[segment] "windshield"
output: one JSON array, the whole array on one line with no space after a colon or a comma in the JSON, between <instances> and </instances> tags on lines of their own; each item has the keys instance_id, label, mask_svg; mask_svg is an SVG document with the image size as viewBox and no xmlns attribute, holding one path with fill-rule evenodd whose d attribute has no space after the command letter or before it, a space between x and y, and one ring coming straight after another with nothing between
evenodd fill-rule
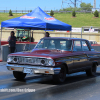
<instances>
[{"instance_id":1,"label":"windshield","mask_svg":"<svg viewBox=\"0 0 100 100\"><path fill-rule=\"evenodd\" d=\"M28 37L29 31L19 30L17 32L17 37L25 37L23 36Z\"/></svg>"},{"instance_id":2,"label":"windshield","mask_svg":"<svg viewBox=\"0 0 100 100\"><path fill-rule=\"evenodd\" d=\"M49 50L57 49L62 50L71 51L72 49L72 40L58 39L41 39L38 44L37 44L35 48L42 49L51 49Z\"/></svg>"}]
</instances>

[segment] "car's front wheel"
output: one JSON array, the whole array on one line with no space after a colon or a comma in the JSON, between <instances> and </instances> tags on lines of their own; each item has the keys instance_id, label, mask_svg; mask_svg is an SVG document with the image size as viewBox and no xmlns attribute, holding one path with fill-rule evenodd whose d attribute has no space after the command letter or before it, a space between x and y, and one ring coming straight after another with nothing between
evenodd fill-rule
<instances>
[{"instance_id":1,"label":"car's front wheel","mask_svg":"<svg viewBox=\"0 0 100 100\"><path fill-rule=\"evenodd\" d=\"M25 78L26 74L26 73L15 71L13 71L13 73L14 77L18 80L23 80Z\"/></svg>"},{"instance_id":2,"label":"car's front wheel","mask_svg":"<svg viewBox=\"0 0 100 100\"><path fill-rule=\"evenodd\" d=\"M96 72L97 66L96 64L93 64L91 68L87 70L86 71L87 76L95 76Z\"/></svg>"},{"instance_id":3,"label":"car's front wheel","mask_svg":"<svg viewBox=\"0 0 100 100\"><path fill-rule=\"evenodd\" d=\"M66 68L63 64L61 67L60 73L56 75L53 75L53 78L54 82L58 82L63 83L65 81L66 77Z\"/></svg>"}]
</instances>

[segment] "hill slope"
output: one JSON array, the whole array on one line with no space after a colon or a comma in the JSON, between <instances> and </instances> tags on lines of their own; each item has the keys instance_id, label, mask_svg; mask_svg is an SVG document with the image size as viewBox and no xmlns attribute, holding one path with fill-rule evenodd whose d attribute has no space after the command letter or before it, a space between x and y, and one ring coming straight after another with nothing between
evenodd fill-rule
<instances>
[{"instance_id":1,"label":"hill slope","mask_svg":"<svg viewBox=\"0 0 100 100\"><path fill-rule=\"evenodd\" d=\"M71 13L55 13L54 16L55 18L68 24L72 25L72 27L76 27L89 26L98 26L99 28L100 24L100 18L94 18L94 15L92 14L83 14L85 13L81 14L76 14L76 16L77 17L73 18ZM3 21L14 18L24 15L25 14L12 14L14 15L10 17L8 13L0 13L0 23Z\"/></svg>"}]
</instances>

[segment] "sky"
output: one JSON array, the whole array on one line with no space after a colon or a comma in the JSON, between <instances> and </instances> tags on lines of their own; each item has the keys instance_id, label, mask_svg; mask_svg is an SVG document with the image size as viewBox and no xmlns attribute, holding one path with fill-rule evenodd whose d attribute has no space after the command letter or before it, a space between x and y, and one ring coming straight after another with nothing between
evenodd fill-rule
<instances>
[{"instance_id":1,"label":"sky","mask_svg":"<svg viewBox=\"0 0 100 100\"><path fill-rule=\"evenodd\" d=\"M74 7L73 4L69 4L72 3L69 1L75 1L73 0L63 0L64 2L62 6L62 0L0 0L0 10L11 10L9 9L14 10L33 10L38 7L38 6L44 10L58 10L62 8L70 7L70 6ZM95 0L83 0L81 1L87 3L91 3L92 6L94 1ZM99 3L100 0L96 0L96 8L100 8L100 1ZM81 2L80 3L81 0L77 0L77 5L76 3L77 7L81 7L79 6Z\"/></svg>"}]
</instances>

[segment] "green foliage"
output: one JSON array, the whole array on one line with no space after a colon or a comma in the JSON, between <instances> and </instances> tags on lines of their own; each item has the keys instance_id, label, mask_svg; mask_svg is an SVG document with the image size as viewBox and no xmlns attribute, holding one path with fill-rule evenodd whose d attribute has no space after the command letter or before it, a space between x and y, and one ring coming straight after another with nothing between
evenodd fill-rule
<instances>
[{"instance_id":1,"label":"green foliage","mask_svg":"<svg viewBox=\"0 0 100 100\"><path fill-rule=\"evenodd\" d=\"M96 10L94 13L94 15L95 17L99 17L99 12Z\"/></svg>"},{"instance_id":2,"label":"green foliage","mask_svg":"<svg viewBox=\"0 0 100 100\"><path fill-rule=\"evenodd\" d=\"M54 14L55 13L51 10L50 12L50 16L53 16Z\"/></svg>"},{"instance_id":3,"label":"green foliage","mask_svg":"<svg viewBox=\"0 0 100 100\"><path fill-rule=\"evenodd\" d=\"M80 4L80 8L76 8L78 7L74 8L72 7L60 9L60 11L71 11L75 10L76 11L80 11L84 10L91 11L93 9L90 9L94 7L89 3L87 4L83 2L83 3Z\"/></svg>"},{"instance_id":4,"label":"green foliage","mask_svg":"<svg viewBox=\"0 0 100 100\"><path fill-rule=\"evenodd\" d=\"M9 11L9 16L13 16L11 9Z\"/></svg>"},{"instance_id":5,"label":"green foliage","mask_svg":"<svg viewBox=\"0 0 100 100\"><path fill-rule=\"evenodd\" d=\"M81 8L77 8L76 6L76 8L70 7L69 8L65 8L58 10L61 11L75 11L73 10L77 11L81 11L82 9Z\"/></svg>"},{"instance_id":6,"label":"green foliage","mask_svg":"<svg viewBox=\"0 0 100 100\"><path fill-rule=\"evenodd\" d=\"M89 3L87 4L83 2L83 3L80 4L81 9L84 10L91 11L92 9L90 8L94 7Z\"/></svg>"},{"instance_id":7,"label":"green foliage","mask_svg":"<svg viewBox=\"0 0 100 100\"><path fill-rule=\"evenodd\" d=\"M75 9L72 13L72 16L75 17L76 17L76 14Z\"/></svg>"},{"instance_id":8,"label":"green foliage","mask_svg":"<svg viewBox=\"0 0 100 100\"><path fill-rule=\"evenodd\" d=\"M32 12L32 10L29 11Z\"/></svg>"}]
</instances>

